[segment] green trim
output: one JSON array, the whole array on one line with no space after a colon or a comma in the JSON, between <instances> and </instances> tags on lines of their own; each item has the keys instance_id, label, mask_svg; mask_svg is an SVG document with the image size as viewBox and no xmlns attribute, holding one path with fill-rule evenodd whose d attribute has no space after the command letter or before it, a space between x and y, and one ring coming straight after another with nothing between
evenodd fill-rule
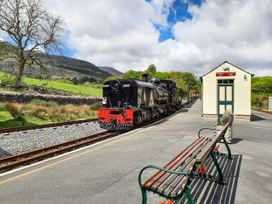
<instances>
[{"instance_id":1,"label":"green trim","mask_svg":"<svg viewBox=\"0 0 272 204\"><path fill-rule=\"evenodd\" d=\"M220 113L220 105L224 105L225 110L226 112L226 109L227 105L231 105L232 107L232 113L234 113L234 84L218 84L218 81L217 83L217 116L219 120L220 116L221 118L223 114ZM232 87L232 100L228 101L227 98L227 87ZM220 100L220 87L224 87L224 91L225 93L224 98L225 96L224 100Z\"/></svg>"},{"instance_id":2,"label":"green trim","mask_svg":"<svg viewBox=\"0 0 272 204\"><path fill-rule=\"evenodd\" d=\"M228 157L229 159L232 159L232 154L231 154L231 150L230 150L229 146L225 138L225 136L222 137L223 140L228 152ZM226 132L228 128L226 129ZM230 126L229 126L230 127ZM225 134L224 135L225 135Z\"/></svg>"},{"instance_id":3,"label":"green trim","mask_svg":"<svg viewBox=\"0 0 272 204\"><path fill-rule=\"evenodd\" d=\"M191 193L189 188L185 189L183 193L187 199L189 204L195 204L195 201L194 201Z\"/></svg>"},{"instance_id":4,"label":"green trim","mask_svg":"<svg viewBox=\"0 0 272 204\"><path fill-rule=\"evenodd\" d=\"M217 181L221 184L224 184L224 180L222 171L220 166L217 160L216 156L213 151L213 148L210 153L210 154L215 165L219 175L219 181Z\"/></svg>"}]
</instances>

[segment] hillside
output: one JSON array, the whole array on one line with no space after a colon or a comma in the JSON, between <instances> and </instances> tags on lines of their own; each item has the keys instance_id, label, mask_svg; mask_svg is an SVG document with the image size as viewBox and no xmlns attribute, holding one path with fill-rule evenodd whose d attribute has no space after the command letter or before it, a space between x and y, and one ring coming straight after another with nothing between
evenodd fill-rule
<instances>
[{"instance_id":1,"label":"hillside","mask_svg":"<svg viewBox=\"0 0 272 204\"><path fill-rule=\"evenodd\" d=\"M252 92L251 96L252 106L253 108L267 110L268 108L268 97L271 97L272 95L272 77L270 76L267 76L263 77L253 77L252 80Z\"/></svg>"},{"instance_id":2,"label":"hillside","mask_svg":"<svg viewBox=\"0 0 272 204\"><path fill-rule=\"evenodd\" d=\"M95 65L89 62L82 60L60 56L46 55L42 55L44 56L41 56L44 63L44 64L61 69L72 72L77 72L78 74L87 76L92 77L99 80L103 80L109 76L111 76L111 74L110 73L103 70L102 70Z\"/></svg>"},{"instance_id":3,"label":"hillside","mask_svg":"<svg viewBox=\"0 0 272 204\"><path fill-rule=\"evenodd\" d=\"M52 55L44 54L39 54L39 57L43 65L42 68L38 65L26 65L24 75L33 77L44 78L59 78L70 79L75 78L80 79L84 77L92 78L99 82L103 81L105 79L113 74L104 70L89 62L82 60L61 56ZM16 61L12 58L8 58L4 60L0 60L0 71L8 73L14 73L16 69L15 70ZM0 42L0 59L4 58L12 55L12 46L8 45L4 42ZM115 71L112 67L111 72Z\"/></svg>"},{"instance_id":4,"label":"hillside","mask_svg":"<svg viewBox=\"0 0 272 204\"><path fill-rule=\"evenodd\" d=\"M118 76L125 74L121 72L120 71L115 69L115 68L103 66L99 66L99 68L113 75Z\"/></svg>"}]
</instances>

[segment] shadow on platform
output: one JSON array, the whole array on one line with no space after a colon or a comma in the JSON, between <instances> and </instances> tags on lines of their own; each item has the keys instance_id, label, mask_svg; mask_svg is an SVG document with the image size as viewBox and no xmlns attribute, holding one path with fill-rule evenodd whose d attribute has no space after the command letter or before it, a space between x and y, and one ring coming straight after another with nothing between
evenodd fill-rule
<instances>
[{"instance_id":1,"label":"shadow on platform","mask_svg":"<svg viewBox=\"0 0 272 204\"><path fill-rule=\"evenodd\" d=\"M242 141L244 139L238 138L233 138L231 144L236 144Z\"/></svg>"},{"instance_id":2,"label":"shadow on platform","mask_svg":"<svg viewBox=\"0 0 272 204\"><path fill-rule=\"evenodd\" d=\"M226 183L225 185L219 184L210 178L206 179L199 177L197 178L191 183L190 188L194 199L196 203L205 204L223 204L228 203L232 204L235 203L235 198L238 181L241 163L242 161L242 155L233 155L233 159L229 159L226 157L219 157L219 163L222 169L224 177ZM217 172L214 165L212 164L212 160L208 159L206 163L208 168L211 166L212 168L208 169L207 174L213 177L217 177ZM176 201L175 204L183 204L188 203L183 197L180 201Z\"/></svg>"},{"instance_id":3,"label":"shadow on platform","mask_svg":"<svg viewBox=\"0 0 272 204\"><path fill-rule=\"evenodd\" d=\"M252 114L251 117L251 121L256 121L267 120L265 118L258 116L254 114Z\"/></svg>"},{"instance_id":4,"label":"shadow on platform","mask_svg":"<svg viewBox=\"0 0 272 204\"><path fill-rule=\"evenodd\" d=\"M194 103L198 100L196 99L194 100L193 100L187 104L184 105L183 108L190 108L194 105L192 104L196 104Z\"/></svg>"}]
</instances>

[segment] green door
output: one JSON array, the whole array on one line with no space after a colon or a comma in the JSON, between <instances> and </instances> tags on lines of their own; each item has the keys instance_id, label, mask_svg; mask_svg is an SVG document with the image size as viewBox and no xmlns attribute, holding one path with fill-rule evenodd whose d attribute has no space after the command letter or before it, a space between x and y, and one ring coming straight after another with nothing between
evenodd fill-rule
<instances>
[{"instance_id":1,"label":"green door","mask_svg":"<svg viewBox=\"0 0 272 204\"><path fill-rule=\"evenodd\" d=\"M234 80L231 80L227 79L229 80L218 80L217 89L217 113L218 117L220 117L226 112L233 113L234 109Z\"/></svg>"}]
</instances>

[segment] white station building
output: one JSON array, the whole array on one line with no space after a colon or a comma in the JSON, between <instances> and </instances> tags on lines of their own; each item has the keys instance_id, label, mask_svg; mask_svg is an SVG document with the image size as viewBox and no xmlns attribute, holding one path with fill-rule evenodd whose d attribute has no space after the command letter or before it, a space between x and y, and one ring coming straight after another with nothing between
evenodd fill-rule
<instances>
[{"instance_id":1,"label":"white station building","mask_svg":"<svg viewBox=\"0 0 272 204\"><path fill-rule=\"evenodd\" d=\"M204 75L202 77L202 91L203 111L202 116L205 118L215 118L219 117L225 113L225 112L229 112L233 114L235 119L246 120L250 121L251 115L251 79L254 75L226 61Z\"/></svg>"}]
</instances>

